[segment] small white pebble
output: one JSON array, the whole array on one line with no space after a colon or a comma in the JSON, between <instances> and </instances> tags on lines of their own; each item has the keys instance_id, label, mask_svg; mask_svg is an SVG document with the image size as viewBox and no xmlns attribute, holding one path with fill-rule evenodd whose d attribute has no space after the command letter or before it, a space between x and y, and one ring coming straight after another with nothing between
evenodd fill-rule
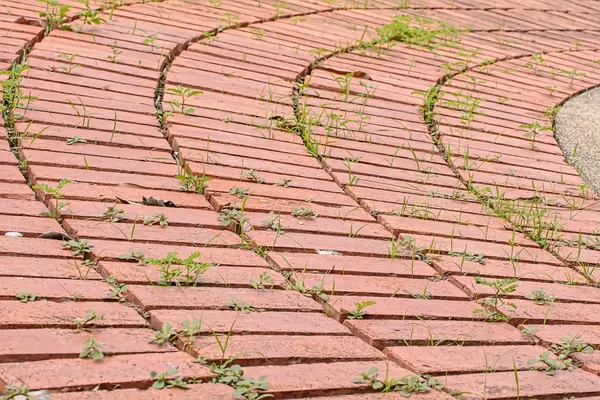
<instances>
[{"instance_id":1,"label":"small white pebble","mask_svg":"<svg viewBox=\"0 0 600 400\"><path fill-rule=\"evenodd\" d=\"M6 231L5 236L12 237L23 237L23 234L22 234L18 232L7 232Z\"/></svg>"}]
</instances>

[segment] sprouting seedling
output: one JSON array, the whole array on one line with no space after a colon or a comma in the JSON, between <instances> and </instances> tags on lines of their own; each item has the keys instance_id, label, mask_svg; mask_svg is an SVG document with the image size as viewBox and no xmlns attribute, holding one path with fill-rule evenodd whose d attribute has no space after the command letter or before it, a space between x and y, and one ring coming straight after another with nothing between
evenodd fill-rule
<instances>
[{"instance_id":1,"label":"sprouting seedling","mask_svg":"<svg viewBox=\"0 0 600 400\"><path fill-rule=\"evenodd\" d=\"M236 311L240 311L244 314L248 314L252 312L259 312L264 311L263 309L259 309L254 307L250 304L240 300L234 297L231 301L226 304L227 306L228 307Z\"/></svg>"},{"instance_id":2,"label":"sprouting seedling","mask_svg":"<svg viewBox=\"0 0 600 400\"><path fill-rule=\"evenodd\" d=\"M199 194L203 194L207 186L206 183L213 179L203 174L200 176L195 175L186 168L179 167L179 173L175 176L180 182L180 191L194 192Z\"/></svg>"},{"instance_id":3,"label":"sprouting seedling","mask_svg":"<svg viewBox=\"0 0 600 400\"><path fill-rule=\"evenodd\" d=\"M179 85L174 88L168 88L167 91L179 97L179 99L173 99L168 102L170 105L174 113L178 113L186 115L189 114L193 114L195 109L187 105L188 100L204 93L202 90L198 90L180 85Z\"/></svg>"},{"instance_id":4,"label":"sprouting seedling","mask_svg":"<svg viewBox=\"0 0 600 400\"><path fill-rule=\"evenodd\" d=\"M218 19L223 22L226 26L232 26L230 25L238 26L240 22L240 19L239 15L232 14L228 12L225 12L223 16Z\"/></svg>"},{"instance_id":5,"label":"sprouting seedling","mask_svg":"<svg viewBox=\"0 0 600 400\"><path fill-rule=\"evenodd\" d=\"M538 289L533 291L531 295L526 295L525 298L533 300L535 304L543 305L546 304L550 304L554 302L555 301L555 297L548 293L546 293L542 290Z\"/></svg>"},{"instance_id":6,"label":"sprouting seedling","mask_svg":"<svg viewBox=\"0 0 600 400\"><path fill-rule=\"evenodd\" d=\"M104 354L100 348L103 347L103 343L98 342L93 338L86 338L85 346L78 356L81 358L90 358L94 360L99 360L103 358Z\"/></svg>"},{"instance_id":7,"label":"sprouting seedling","mask_svg":"<svg viewBox=\"0 0 600 400\"><path fill-rule=\"evenodd\" d=\"M523 325L521 329L521 334L526 338L531 341L535 344L539 343L539 339L534 335L539 331L539 328L532 328L525 325Z\"/></svg>"},{"instance_id":8,"label":"sprouting seedling","mask_svg":"<svg viewBox=\"0 0 600 400\"><path fill-rule=\"evenodd\" d=\"M363 372L360 377L353 380L353 383L362 384L369 384L373 390L384 393L391 392L399 392L400 395L408 398L414 393L424 393L434 389L441 390L445 387L441 382L433 378L416 375L407 376L399 378L394 378L389 376L389 366L386 362L386 373L382 380L379 377L378 368L374 367L370 368L367 372Z\"/></svg>"},{"instance_id":9,"label":"sprouting seedling","mask_svg":"<svg viewBox=\"0 0 600 400\"><path fill-rule=\"evenodd\" d=\"M81 16L80 20L82 25L86 25L86 24L90 25L95 24L93 25L98 25L103 22L107 22L101 17L101 9L95 9L91 8L89 4L89 0L75 0L84 5L85 8L79 11L77 14Z\"/></svg>"},{"instance_id":10,"label":"sprouting seedling","mask_svg":"<svg viewBox=\"0 0 600 400\"><path fill-rule=\"evenodd\" d=\"M155 337L148 343L155 343L161 345L168 343L173 343L177 338L177 332L173 328L172 324L168 322L162 324L160 331L154 331Z\"/></svg>"},{"instance_id":11,"label":"sprouting seedling","mask_svg":"<svg viewBox=\"0 0 600 400\"><path fill-rule=\"evenodd\" d=\"M261 225L266 227L270 230L274 230L280 233L283 233L284 226L281 222L281 219L279 215L270 220L267 220L261 221Z\"/></svg>"},{"instance_id":12,"label":"sprouting seedling","mask_svg":"<svg viewBox=\"0 0 600 400\"><path fill-rule=\"evenodd\" d=\"M84 328L92 322L95 321L99 321L103 320L104 316L102 315L97 315L95 311L91 309L89 309L83 318L74 318L73 321L77 326L77 330L82 329Z\"/></svg>"},{"instance_id":13,"label":"sprouting seedling","mask_svg":"<svg viewBox=\"0 0 600 400\"><path fill-rule=\"evenodd\" d=\"M170 368L167 371L159 373L152 371L150 374L151 378L156 381L151 386L156 389L170 388L174 388L189 389L186 382L183 377L180 376L172 378L168 378L178 373L178 367Z\"/></svg>"},{"instance_id":14,"label":"sprouting seedling","mask_svg":"<svg viewBox=\"0 0 600 400\"><path fill-rule=\"evenodd\" d=\"M310 219L315 219L319 216L312 209L303 207L301 208L292 208L292 216L301 218Z\"/></svg>"},{"instance_id":15,"label":"sprouting seedling","mask_svg":"<svg viewBox=\"0 0 600 400\"><path fill-rule=\"evenodd\" d=\"M169 252L164 258L150 258L144 259L147 263L158 266L160 274L158 285L167 286L173 284L177 285L196 286L199 277L214 264L199 261L201 254L196 252L184 259L179 258L177 252Z\"/></svg>"},{"instance_id":16,"label":"sprouting seedling","mask_svg":"<svg viewBox=\"0 0 600 400\"><path fill-rule=\"evenodd\" d=\"M22 385L18 386L14 385L6 385L4 389L4 393L0 399L5 400L21 399L22 398L28 400L34 398L29 395L30 391L28 385Z\"/></svg>"},{"instance_id":17,"label":"sprouting seedling","mask_svg":"<svg viewBox=\"0 0 600 400\"><path fill-rule=\"evenodd\" d=\"M489 281L480 277L475 277L475 283L487 286L494 290L494 294L493 297L487 297L480 301L482 305L487 305L492 307L492 312L486 308L474 310L474 313L479 313L483 315L487 321L493 322L506 321L507 319L506 315L501 314L498 307L504 305L514 308L517 308L513 303L505 302L502 297L515 291L517 286L518 278L506 278L501 280Z\"/></svg>"},{"instance_id":18,"label":"sprouting seedling","mask_svg":"<svg viewBox=\"0 0 600 400\"><path fill-rule=\"evenodd\" d=\"M67 145L71 145L79 143L86 143L88 142L84 139L78 136L75 136L71 138L67 138L66 143Z\"/></svg>"},{"instance_id":19,"label":"sprouting seedling","mask_svg":"<svg viewBox=\"0 0 600 400\"><path fill-rule=\"evenodd\" d=\"M249 195L249 189L236 187L234 187L230 189L228 193L235 196L239 199Z\"/></svg>"},{"instance_id":20,"label":"sprouting seedling","mask_svg":"<svg viewBox=\"0 0 600 400\"><path fill-rule=\"evenodd\" d=\"M554 375L556 371L565 370L571 370L577 368L572 359L567 359L561 360L552 358L549 352L544 352L537 358L528 360L528 364L532 365L531 369L544 371L548 375Z\"/></svg>"},{"instance_id":21,"label":"sprouting seedling","mask_svg":"<svg viewBox=\"0 0 600 400\"><path fill-rule=\"evenodd\" d=\"M127 260L127 261L131 260L138 261L139 264L143 264L145 263L144 252L140 251L137 251L137 252L133 249L129 249L129 252L126 254L122 254L117 257L118 259L123 260Z\"/></svg>"},{"instance_id":22,"label":"sprouting seedling","mask_svg":"<svg viewBox=\"0 0 600 400\"><path fill-rule=\"evenodd\" d=\"M265 182L264 178L261 177L257 175L255 170L254 169L250 169L245 175L245 178L249 180L251 180L257 183L262 184Z\"/></svg>"},{"instance_id":23,"label":"sprouting seedling","mask_svg":"<svg viewBox=\"0 0 600 400\"><path fill-rule=\"evenodd\" d=\"M252 28L251 31L252 34L254 39L260 40L263 36L265 34L265 30L256 28Z\"/></svg>"},{"instance_id":24,"label":"sprouting seedling","mask_svg":"<svg viewBox=\"0 0 600 400\"><path fill-rule=\"evenodd\" d=\"M243 212L241 210L234 208L224 208L220 213L218 219L220 221L220 225L224 227L229 227L236 232L240 230L245 229L248 218L243 216Z\"/></svg>"},{"instance_id":25,"label":"sprouting seedling","mask_svg":"<svg viewBox=\"0 0 600 400\"><path fill-rule=\"evenodd\" d=\"M102 216L106 221L111 222L118 222L125 213L124 209L120 209L115 205L111 206L108 206L106 210L103 212Z\"/></svg>"},{"instance_id":26,"label":"sprouting seedling","mask_svg":"<svg viewBox=\"0 0 600 400\"><path fill-rule=\"evenodd\" d=\"M85 258L86 254L88 254L92 252L91 248L94 246L90 244L84 239L80 239L78 240L74 239L68 241L64 244L64 248L71 250L74 257L81 256Z\"/></svg>"},{"instance_id":27,"label":"sprouting seedling","mask_svg":"<svg viewBox=\"0 0 600 400\"><path fill-rule=\"evenodd\" d=\"M78 58L78 53L70 54L72 55L65 53L61 53L57 55L59 56L57 57L62 58L68 61L68 66L59 66L59 69L64 70L67 74L71 74L72 70L76 68L81 66L81 64L79 64L73 63L73 61L77 56Z\"/></svg>"},{"instance_id":28,"label":"sprouting seedling","mask_svg":"<svg viewBox=\"0 0 600 400\"><path fill-rule=\"evenodd\" d=\"M364 302L359 302L355 303L355 309L351 310L348 311L348 319L363 319L365 315L369 314L368 313L365 309L365 308L376 304L376 302L374 301L362 301Z\"/></svg>"},{"instance_id":29,"label":"sprouting seedling","mask_svg":"<svg viewBox=\"0 0 600 400\"><path fill-rule=\"evenodd\" d=\"M350 72L343 76L335 77L334 78L334 79L340 88L341 91L343 95L343 102L347 102L350 94L350 86L352 82L352 79L354 75L354 72Z\"/></svg>"},{"instance_id":30,"label":"sprouting seedling","mask_svg":"<svg viewBox=\"0 0 600 400\"><path fill-rule=\"evenodd\" d=\"M118 49L117 43L116 39L111 46L111 54L106 57L110 62L114 63L118 63L118 56L123 53L123 51Z\"/></svg>"},{"instance_id":31,"label":"sprouting seedling","mask_svg":"<svg viewBox=\"0 0 600 400\"><path fill-rule=\"evenodd\" d=\"M51 196L55 199L55 210L53 213L47 212L42 212L40 215L49 216L55 219L59 220L59 214L60 210L68 205L68 203L62 203L58 201L64 198L64 196L61 192L63 187L72 182L67 179L61 179L55 188L52 187L46 184L38 184L31 187L35 190L40 190L44 193Z\"/></svg>"},{"instance_id":32,"label":"sprouting seedling","mask_svg":"<svg viewBox=\"0 0 600 400\"><path fill-rule=\"evenodd\" d=\"M530 124L520 124L519 127L528 130L523 136L527 138L531 138L531 142L530 147L531 151L536 149L536 141L537 135L544 131L552 130L552 126L544 126L540 125L538 121L535 121Z\"/></svg>"},{"instance_id":33,"label":"sprouting seedling","mask_svg":"<svg viewBox=\"0 0 600 400\"><path fill-rule=\"evenodd\" d=\"M64 29L68 27L68 24L65 23L67 18L68 13L72 6L60 4L58 0L39 0L37 1L46 4L46 11L39 11L39 16L46 20L45 34L48 35L54 27L58 27L58 29Z\"/></svg>"},{"instance_id":34,"label":"sprouting seedling","mask_svg":"<svg viewBox=\"0 0 600 400\"><path fill-rule=\"evenodd\" d=\"M269 272L264 272L260 274L260 275L257 279L253 279L250 281L250 285L255 289L264 289L266 288L265 284L267 284L268 288L271 289L274 287L275 283L273 279L268 273Z\"/></svg>"},{"instance_id":35,"label":"sprouting seedling","mask_svg":"<svg viewBox=\"0 0 600 400\"><path fill-rule=\"evenodd\" d=\"M16 298L20 300L19 301L23 303L34 302L36 299L37 298L35 294L28 292L21 292L17 294L16 293Z\"/></svg>"},{"instance_id":36,"label":"sprouting seedling","mask_svg":"<svg viewBox=\"0 0 600 400\"><path fill-rule=\"evenodd\" d=\"M155 213L148 217L146 216L142 216L141 218L144 225L151 226L157 224L158 224L162 227L167 227L168 225L168 220L166 216L162 213Z\"/></svg>"},{"instance_id":37,"label":"sprouting seedling","mask_svg":"<svg viewBox=\"0 0 600 400\"><path fill-rule=\"evenodd\" d=\"M569 358L571 354L576 353L591 354L594 352L594 348L590 344L580 341L581 335L577 335L573 336L566 336L561 338L561 343L552 345L552 350L557 354L559 359L565 359Z\"/></svg>"},{"instance_id":38,"label":"sprouting seedling","mask_svg":"<svg viewBox=\"0 0 600 400\"><path fill-rule=\"evenodd\" d=\"M482 253L476 254L466 251L462 252L458 252L450 251L448 253L449 256L457 257L461 257L463 260L476 262L484 265L487 260L487 259Z\"/></svg>"}]
</instances>

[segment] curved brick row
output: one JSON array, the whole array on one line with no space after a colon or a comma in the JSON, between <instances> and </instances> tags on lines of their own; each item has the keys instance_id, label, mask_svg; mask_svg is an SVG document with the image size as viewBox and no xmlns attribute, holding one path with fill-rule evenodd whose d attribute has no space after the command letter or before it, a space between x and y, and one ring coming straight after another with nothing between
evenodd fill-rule
<instances>
[{"instance_id":1,"label":"curved brick row","mask_svg":"<svg viewBox=\"0 0 600 400\"><path fill-rule=\"evenodd\" d=\"M114 398L132 394L146 398L159 396L154 390L130 391L151 386L150 372L178 365L178 374L205 381L214 377L207 368L189 362L197 355L213 361L235 354L248 377L266 376L276 397L351 394L368 389L351 381L373 366L384 372L383 354L390 358L390 375L436 374L449 391L468 392L474 398L600 394L600 380L586 371L558 372L553 378L529 369L528 362L566 334L582 334L592 345L596 315L594 301L596 288L561 284L585 284L591 273L572 267L533 241L531 232L516 231L519 221L490 213L472 187L497 183L507 198L527 199L542 192L589 202L575 191L582 181L570 167L553 167L564 162L552 138L543 132L535 138L541 149L521 150L531 141L503 131L553 105L520 93L532 80L516 66L540 51L577 50L553 54L566 69L593 58L596 3L580 1L567 9L543 2L522 5L496 4L496 10L477 2L428 1L397 11L392 3L226 3L164 2L116 8L106 23L73 32L55 30L33 48L22 87L37 98L16 125L17 131L27 133L19 152L30 184L56 186L61 179L72 180L62 188L61 224L38 217L33 199L7 150L4 164L13 177L1 186L7 209L3 232L16 225L27 239L4 238L0 271L6 282L2 297L6 346L0 344L0 385L28 384L32 389L111 389L116 383L125 390L89 393L90 398ZM435 52L401 44L384 49L336 53L380 36L375 31L399 13L442 21L473 32L456 34ZM510 300L517 308L501 307L508 323L487 323L476 300L491 294L489 288L474 284L473 276L521 278ZM165 268L134 262L133 257L161 258L174 251L182 259L198 251L202 262L213 264L192 287L180 276L164 288ZM444 85L435 110L444 147L431 138L432 129L422 122L421 98L412 91L425 91L450 71L506 58L510 59L460 74ZM86 259L98 263L91 268L56 241L36 239L42 232L63 230L93 245ZM178 331L198 323L195 341L181 337L175 347L147 343L167 322ZM594 83L592 63L589 76L560 77L551 92L559 100ZM106 342L105 360L74 360L83 346L82 333ZM477 101L480 92L498 97L509 92L519 100L483 101L463 127L462 109ZM75 329L74 317L91 309L104 316L92 329ZM561 302L541 307L523 298L540 288ZM304 141L290 129L294 114L313 125ZM364 299L374 301L363 320L348 320L348 312ZM458 176L466 142L470 160L492 159ZM515 327L523 323L540 324L536 346ZM207 398L228 397L223 388L201 385L192 389ZM188 173L211 177L203 196L195 192ZM21 286L48 302L19 302L13 292ZM29 340L50 343L58 337L65 348L22 349ZM119 289L108 284L127 284L122 303L101 294ZM553 203L549 218L566 216L570 202ZM328 301L313 295L283 289L289 285L326 292ZM496 73L499 83L484 82L483 74L515 69L515 79ZM597 372L594 355L577 356L587 371ZM213 335L230 333L230 346L223 353ZM163 72L166 85L158 85L162 126L157 119L155 89ZM582 261L592 262L593 252L570 244ZM38 192L53 213L58 202L39 188ZM163 395L182 399L191 392L171 390ZM570 222L567 232L594 232ZM90 372L77 381L71 378L81 367ZM439 151L447 145L452 158L447 162ZM441 392L430 392L422 397L449 398ZM594 206L589 207L586 221L594 221ZM186 87L204 91L186 97ZM533 64L536 77L547 66ZM368 6L369 10L328 10ZM539 86L553 82L544 75ZM233 28L217 33L218 25ZM306 150L322 155L320 162ZM325 62L312 63L334 52ZM36 373L51 368L54 375ZM23 277L19 286L10 278Z\"/></svg>"}]
</instances>

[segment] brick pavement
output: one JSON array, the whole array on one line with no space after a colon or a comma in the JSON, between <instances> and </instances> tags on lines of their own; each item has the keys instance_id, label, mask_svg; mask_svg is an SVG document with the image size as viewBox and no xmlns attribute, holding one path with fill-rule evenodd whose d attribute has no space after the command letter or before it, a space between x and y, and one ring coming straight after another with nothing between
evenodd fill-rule
<instances>
[{"instance_id":1,"label":"brick pavement","mask_svg":"<svg viewBox=\"0 0 600 400\"><path fill-rule=\"evenodd\" d=\"M433 376L440 384L414 397L436 399L591 398L600 394L599 361L582 343L599 346L597 277L599 208L595 196L560 151L552 133L552 117L564 99L597 84L599 2L580 0L560 6L549 1L499 2L425 0L348 2L167 1L142 4L117 1L73 5L66 15L72 30L45 29L40 2L6 1L0 5L0 61L5 71L16 61L28 66L18 78L23 98L14 109L9 103L0 140L0 233L19 231L24 237L0 237L0 388L9 398L20 390L54 399L183 398L232 398L232 386L259 392L261 375L269 382L264 392L279 398L401 399L400 393L376 394L370 384L352 382L374 366L383 377ZM532 369L531 361L552 350L580 367L549 374ZM165 380L189 381L188 388L152 389L157 374L175 368ZM255 382L228 382L228 356ZM104 357L96 361L79 355L94 340ZM102 9L100 24L84 23L98 6ZM579 336L569 347L562 338ZM392 42L383 37L393 30Z\"/></svg>"}]
</instances>

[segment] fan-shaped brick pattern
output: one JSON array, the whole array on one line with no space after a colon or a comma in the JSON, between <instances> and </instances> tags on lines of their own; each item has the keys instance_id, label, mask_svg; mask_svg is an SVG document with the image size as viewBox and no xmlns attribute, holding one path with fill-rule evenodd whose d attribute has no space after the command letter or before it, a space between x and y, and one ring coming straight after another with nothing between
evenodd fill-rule
<instances>
[{"instance_id":1,"label":"fan-shaped brick pattern","mask_svg":"<svg viewBox=\"0 0 600 400\"><path fill-rule=\"evenodd\" d=\"M218 383L218 370L208 366L233 356L248 378L265 377L275 398L401 399L400 393L375 393L370 384L352 382L373 367L383 376L432 375L441 385L413 396L424 399L448 399L462 392L464 398L562 398L600 395L597 354L573 353L578 369L549 375L532 369L530 360L557 349L567 335L597 347L597 198L561 154L552 134L552 119L562 100L597 84L598 2L580 0L563 5L548 1L501 2L427 0L347 2L333 1L285 2L168 0L148 3L114 1L72 4L64 22L72 28L45 27L39 2L5 2L1 6L0 65L5 71L21 61L23 73L2 76L18 81L23 100L10 103L11 82L4 83L5 126L0 143L0 233L0 252L0 391L10 394L19 384L57 399L178 398L233 398L232 388ZM189 383L190 389L153 389L153 373L172 369ZM434 33L419 42L401 34L384 43L381 28L396 20L418 33ZM494 306L494 280L517 278ZM79 356L94 338L105 358L96 361ZM86 12L99 11L100 24L87 24ZM155 333L171 328L175 331L161 344Z\"/></svg>"}]
</instances>

